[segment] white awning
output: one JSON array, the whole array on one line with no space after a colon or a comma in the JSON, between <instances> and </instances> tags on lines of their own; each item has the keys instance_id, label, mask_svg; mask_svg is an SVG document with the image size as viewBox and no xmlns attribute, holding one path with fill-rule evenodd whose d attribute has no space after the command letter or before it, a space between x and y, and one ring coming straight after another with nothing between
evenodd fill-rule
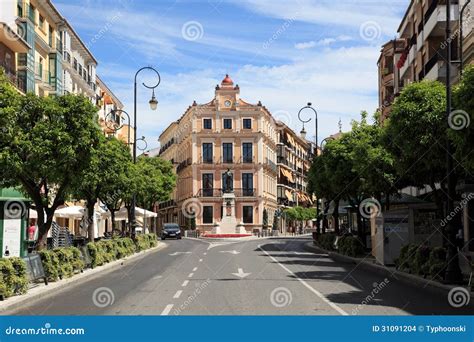
<instances>
[{"instance_id":1,"label":"white awning","mask_svg":"<svg viewBox=\"0 0 474 342\"><path fill-rule=\"evenodd\" d=\"M157 217L157 213L137 207L135 207L135 214L137 218L148 218ZM122 220L127 220L128 218L127 208L126 207L122 207L115 215L115 220L121 221Z\"/></svg>"}]
</instances>

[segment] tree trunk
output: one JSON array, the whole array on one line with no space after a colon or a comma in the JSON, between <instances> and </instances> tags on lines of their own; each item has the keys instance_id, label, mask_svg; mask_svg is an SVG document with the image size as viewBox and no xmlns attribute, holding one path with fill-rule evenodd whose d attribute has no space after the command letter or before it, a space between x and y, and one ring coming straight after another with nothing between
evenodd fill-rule
<instances>
[{"instance_id":1,"label":"tree trunk","mask_svg":"<svg viewBox=\"0 0 474 342\"><path fill-rule=\"evenodd\" d=\"M335 232L338 236L339 232L339 204L340 200L338 199L336 200L334 200L335 206L333 214L334 220L334 226Z\"/></svg>"},{"instance_id":2,"label":"tree trunk","mask_svg":"<svg viewBox=\"0 0 474 342\"><path fill-rule=\"evenodd\" d=\"M93 243L94 239L94 208L96 200L89 199L86 201L87 213L87 221L88 241Z\"/></svg>"},{"instance_id":3,"label":"tree trunk","mask_svg":"<svg viewBox=\"0 0 474 342\"><path fill-rule=\"evenodd\" d=\"M116 228L115 214L116 210L113 210L109 209L109 210L111 214L112 233L112 235L113 235L116 229Z\"/></svg>"},{"instance_id":4,"label":"tree trunk","mask_svg":"<svg viewBox=\"0 0 474 342\"><path fill-rule=\"evenodd\" d=\"M52 224L55 209L51 208L44 208L41 204L39 208L37 205L37 210L45 211L46 213L46 221L44 218L44 214L41 214L43 216L42 219L42 223L40 226L40 213L38 211L38 250L45 249L47 248L47 236Z\"/></svg>"}]
</instances>

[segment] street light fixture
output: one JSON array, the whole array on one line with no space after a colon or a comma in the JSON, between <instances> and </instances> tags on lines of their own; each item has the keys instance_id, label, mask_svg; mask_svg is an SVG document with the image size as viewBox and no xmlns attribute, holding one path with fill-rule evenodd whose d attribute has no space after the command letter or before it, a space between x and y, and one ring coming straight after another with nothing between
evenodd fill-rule
<instances>
[{"instance_id":1,"label":"street light fixture","mask_svg":"<svg viewBox=\"0 0 474 342\"><path fill-rule=\"evenodd\" d=\"M314 112L315 116L315 143L316 151L317 153L318 143L318 115L316 110L312 107L312 103L308 101L307 105L300 109L298 113L298 118L303 124L307 123L311 121L311 118L306 119L308 120L303 120L301 117L301 112L306 109L310 109ZM303 130L304 132L304 128L303 126Z\"/></svg>"},{"instance_id":2,"label":"street light fixture","mask_svg":"<svg viewBox=\"0 0 474 342\"><path fill-rule=\"evenodd\" d=\"M134 79L134 131L135 137L137 130L137 78L140 73L144 70L150 70L156 73L157 79L158 79L156 84L152 86L147 85L143 82L142 84L144 87L152 90L152 96L149 103L151 110L156 110L158 103L155 96L154 89L159 85L161 81L161 77L158 71L152 67L149 66L140 68L136 73ZM136 194L134 193L132 198L131 213L131 226L132 236L136 235L135 234L135 229L137 225L135 212L136 202ZM133 150L133 162L136 163L137 159L137 139L134 139Z\"/></svg>"}]
</instances>

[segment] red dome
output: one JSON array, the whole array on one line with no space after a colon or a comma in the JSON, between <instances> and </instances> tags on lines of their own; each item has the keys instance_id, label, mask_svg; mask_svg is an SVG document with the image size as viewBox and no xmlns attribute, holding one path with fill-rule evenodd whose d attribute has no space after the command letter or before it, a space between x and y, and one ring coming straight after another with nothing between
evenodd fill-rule
<instances>
[{"instance_id":1,"label":"red dome","mask_svg":"<svg viewBox=\"0 0 474 342\"><path fill-rule=\"evenodd\" d=\"M228 74L226 74L226 77L222 80L222 84L225 84L232 85L233 83L232 79L230 78Z\"/></svg>"}]
</instances>

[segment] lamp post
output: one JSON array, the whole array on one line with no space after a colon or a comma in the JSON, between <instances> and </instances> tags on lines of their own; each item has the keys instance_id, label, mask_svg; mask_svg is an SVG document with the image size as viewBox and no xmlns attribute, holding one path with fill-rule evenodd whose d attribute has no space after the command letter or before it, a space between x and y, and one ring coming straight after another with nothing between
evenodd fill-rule
<instances>
[{"instance_id":1,"label":"lamp post","mask_svg":"<svg viewBox=\"0 0 474 342\"><path fill-rule=\"evenodd\" d=\"M460 74L462 77L463 69L463 42L463 18L464 12L471 1L472 0L467 0L464 4L460 12L460 17L459 22L460 20L459 26L460 24L459 31L459 56L460 70Z\"/></svg>"},{"instance_id":2,"label":"lamp post","mask_svg":"<svg viewBox=\"0 0 474 342\"><path fill-rule=\"evenodd\" d=\"M459 265L458 253L456 243L456 226L452 219L447 221L447 238L448 242L447 249L447 266L445 274L445 280L448 282L452 282L456 283L463 279ZM452 50L451 37L451 29L450 25L451 15L451 0L448 0L446 7L446 24L445 37L447 44L446 73L446 123L449 123L449 116L451 112L451 67L451 54ZM446 216L447 216L454 212L454 199L456 194L455 187L455 180L453 166L453 159L452 155L453 151L452 145L448 138L446 138L446 155L447 189L447 195Z\"/></svg>"},{"instance_id":3,"label":"lamp post","mask_svg":"<svg viewBox=\"0 0 474 342\"><path fill-rule=\"evenodd\" d=\"M161 77L158 71L152 67L147 66L140 69L136 72L134 79L134 134L136 137L137 127L137 78L140 73L144 70L150 70L156 73L158 80L156 84L152 86L147 85L143 81L142 85L147 88L152 90L152 96L149 102L150 108L152 110L156 110L158 103L155 97L154 89L159 85L161 81ZM132 197L131 214L131 226L132 236L136 235L135 234L136 220L135 210L136 204L136 193L134 193ZM136 163L137 155L137 139L134 139L133 150L133 162Z\"/></svg>"},{"instance_id":4,"label":"lamp post","mask_svg":"<svg viewBox=\"0 0 474 342\"><path fill-rule=\"evenodd\" d=\"M312 107L312 103L308 101L307 105L300 109L298 113L298 118L303 124L303 132L307 133L304 130L304 124L310 122L311 120L311 118L306 119L308 120L303 120L301 117L301 112L306 109L310 109L314 112L315 116L315 142L316 152L317 154L318 142L318 115L316 110Z\"/></svg>"}]
</instances>

